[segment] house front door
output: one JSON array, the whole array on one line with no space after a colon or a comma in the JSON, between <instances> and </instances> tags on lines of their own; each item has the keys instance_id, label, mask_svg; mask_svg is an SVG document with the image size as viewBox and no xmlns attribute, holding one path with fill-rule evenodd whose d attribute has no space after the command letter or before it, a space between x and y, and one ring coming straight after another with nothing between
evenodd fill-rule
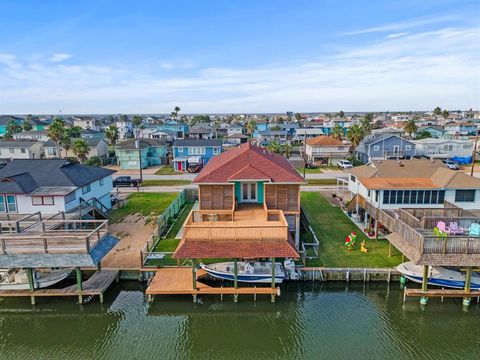
<instances>
[{"instance_id":1,"label":"house front door","mask_svg":"<svg viewBox=\"0 0 480 360\"><path fill-rule=\"evenodd\" d=\"M399 156L400 154L400 146L398 145L394 145L393 150L394 150L394 154L395 156Z\"/></svg>"},{"instance_id":2,"label":"house front door","mask_svg":"<svg viewBox=\"0 0 480 360\"><path fill-rule=\"evenodd\" d=\"M250 183L242 183L241 202L245 203L252 202L256 202L257 200L257 183L251 182L253 183L248 182Z\"/></svg>"}]
</instances>

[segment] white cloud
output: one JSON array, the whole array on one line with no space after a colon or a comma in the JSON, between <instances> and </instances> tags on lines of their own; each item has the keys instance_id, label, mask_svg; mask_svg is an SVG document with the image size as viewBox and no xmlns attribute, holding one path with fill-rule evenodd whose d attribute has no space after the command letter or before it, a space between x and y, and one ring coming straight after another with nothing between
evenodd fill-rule
<instances>
[{"instance_id":1,"label":"white cloud","mask_svg":"<svg viewBox=\"0 0 480 360\"><path fill-rule=\"evenodd\" d=\"M385 38L388 39L392 39L408 35L408 32L403 32L399 33L396 33L387 35Z\"/></svg>"},{"instance_id":2,"label":"white cloud","mask_svg":"<svg viewBox=\"0 0 480 360\"><path fill-rule=\"evenodd\" d=\"M346 48L328 57L294 65L262 67L254 69L214 67L201 69L182 76L157 75L158 63L152 63L150 71L121 66L44 63L21 60L12 55L0 57L0 113L52 113L61 108L63 113L148 113L169 112L173 106L180 105L185 112L259 112L308 111L339 111L422 110L439 106L451 109L477 107L480 96L480 28L461 29L447 28L439 30L393 37L355 48Z\"/></svg>"},{"instance_id":3,"label":"white cloud","mask_svg":"<svg viewBox=\"0 0 480 360\"><path fill-rule=\"evenodd\" d=\"M50 62L61 62L68 59L72 57L72 55L71 54L59 53L54 53L49 59Z\"/></svg>"}]
</instances>

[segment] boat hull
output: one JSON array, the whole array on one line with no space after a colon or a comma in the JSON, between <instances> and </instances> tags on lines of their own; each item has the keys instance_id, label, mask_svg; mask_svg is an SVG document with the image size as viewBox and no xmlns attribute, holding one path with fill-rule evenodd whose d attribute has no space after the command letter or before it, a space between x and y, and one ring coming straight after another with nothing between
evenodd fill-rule
<instances>
[{"instance_id":1,"label":"boat hull","mask_svg":"<svg viewBox=\"0 0 480 360\"><path fill-rule=\"evenodd\" d=\"M212 276L220 279L234 281L234 276L233 271L223 271L219 269L223 267L228 269L228 267L233 268L233 263L220 263L216 264L212 264L212 266L201 264L201 268L203 269ZM237 282L254 283L271 283L272 279L271 272L268 274L264 274L246 273L238 272L237 277ZM282 283L286 278L285 272L283 270L280 263L276 263L275 283ZM239 262L238 265L240 267L245 263ZM213 268L215 265L217 269ZM270 262L265 264L271 264Z\"/></svg>"},{"instance_id":2,"label":"boat hull","mask_svg":"<svg viewBox=\"0 0 480 360\"><path fill-rule=\"evenodd\" d=\"M37 272L34 280L35 288L45 288L53 285L63 280L68 277L72 270L53 270L49 272ZM16 282L8 283L2 282L0 285L0 290L29 290L30 286L28 282Z\"/></svg>"},{"instance_id":3,"label":"boat hull","mask_svg":"<svg viewBox=\"0 0 480 360\"><path fill-rule=\"evenodd\" d=\"M429 274L427 284L440 287L458 289L464 289L465 285L465 275L458 271L452 270L442 267L435 267L429 270ZM422 283L423 276L422 267L411 262L406 262L398 266L397 270L410 280L417 283ZM480 290L480 277L475 275L472 277L470 289L474 290Z\"/></svg>"}]
</instances>

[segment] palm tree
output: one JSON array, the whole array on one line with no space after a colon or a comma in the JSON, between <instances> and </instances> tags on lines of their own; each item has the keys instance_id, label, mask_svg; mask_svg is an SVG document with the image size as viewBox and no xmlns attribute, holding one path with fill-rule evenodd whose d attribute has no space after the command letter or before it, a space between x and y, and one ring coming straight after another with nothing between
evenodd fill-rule
<instances>
[{"instance_id":1,"label":"palm tree","mask_svg":"<svg viewBox=\"0 0 480 360\"><path fill-rule=\"evenodd\" d=\"M115 145L118 140L119 136L119 132L117 126L114 124L112 124L108 126L105 131L105 135L110 145Z\"/></svg>"},{"instance_id":2,"label":"palm tree","mask_svg":"<svg viewBox=\"0 0 480 360\"><path fill-rule=\"evenodd\" d=\"M253 120L251 120L246 123L246 129L249 134L253 134L253 133L255 130L256 126L256 122Z\"/></svg>"},{"instance_id":3,"label":"palm tree","mask_svg":"<svg viewBox=\"0 0 480 360\"><path fill-rule=\"evenodd\" d=\"M73 152L81 163L83 163L87 158L87 156L90 150L89 146L84 139L78 139L74 141L72 148Z\"/></svg>"},{"instance_id":4,"label":"palm tree","mask_svg":"<svg viewBox=\"0 0 480 360\"><path fill-rule=\"evenodd\" d=\"M281 145L276 141L274 140L270 142L266 147L269 151L277 153L281 153Z\"/></svg>"},{"instance_id":5,"label":"palm tree","mask_svg":"<svg viewBox=\"0 0 480 360\"><path fill-rule=\"evenodd\" d=\"M338 140L342 140L344 135L344 131L343 127L338 124L336 124L332 129L331 134L333 138Z\"/></svg>"},{"instance_id":6,"label":"palm tree","mask_svg":"<svg viewBox=\"0 0 480 360\"><path fill-rule=\"evenodd\" d=\"M416 132L417 132L418 128L418 127L414 118L410 118L412 119L407 120L406 124L404 125L404 129L406 133L410 136Z\"/></svg>"},{"instance_id":7,"label":"palm tree","mask_svg":"<svg viewBox=\"0 0 480 360\"><path fill-rule=\"evenodd\" d=\"M48 129L48 137L56 143L57 156L59 156L59 145L65 133L65 123L62 119L58 118L55 118L53 122Z\"/></svg>"},{"instance_id":8,"label":"palm tree","mask_svg":"<svg viewBox=\"0 0 480 360\"><path fill-rule=\"evenodd\" d=\"M281 151L283 154L287 159L290 158L292 151L293 148L291 144L285 143L287 144L282 145L281 147Z\"/></svg>"},{"instance_id":9,"label":"palm tree","mask_svg":"<svg viewBox=\"0 0 480 360\"><path fill-rule=\"evenodd\" d=\"M135 128L139 128L142 123L142 119L143 120L141 116L137 115L134 115L132 119L132 123ZM137 135L138 137L138 133L137 131Z\"/></svg>"},{"instance_id":10,"label":"palm tree","mask_svg":"<svg viewBox=\"0 0 480 360\"><path fill-rule=\"evenodd\" d=\"M80 138L81 136L82 128L78 126L73 126L69 128L67 130L71 138Z\"/></svg>"},{"instance_id":11,"label":"palm tree","mask_svg":"<svg viewBox=\"0 0 480 360\"><path fill-rule=\"evenodd\" d=\"M179 111L180 113L181 108L179 106L175 106L173 113L172 111L172 116L173 116L176 121L177 119Z\"/></svg>"},{"instance_id":12,"label":"palm tree","mask_svg":"<svg viewBox=\"0 0 480 360\"><path fill-rule=\"evenodd\" d=\"M60 140L60 142L65 150L65 158L68 158L68 151L69 151L72 144L71 140L72 138L69 133L68 129L66 129Z\"/></svg>"},{"instance_id":13,"label":"palm tree","mask_svg":"<svg viewBox=\"0 0 480 360\"><path fill-rule=\"evenodd\" d=\"M361 126L357 124L353 124L355 125L350 126L347 133L347 137L350 142L351 142L353 147L357 147L364 137L364 133Z\"/></svg>"},{"instance_id":14,"label":"palm tree","mask_svg":"<svg viewBox=\"0 0 480 360\"><path fill-rule=\"evenodd\" d=\"M369 133L371 129L372 125L371 124L371 116L366 116L370 114L367 114L362 120L361 122L361 126L362 130L365 135Z\"/></svg>"}]
</instances>

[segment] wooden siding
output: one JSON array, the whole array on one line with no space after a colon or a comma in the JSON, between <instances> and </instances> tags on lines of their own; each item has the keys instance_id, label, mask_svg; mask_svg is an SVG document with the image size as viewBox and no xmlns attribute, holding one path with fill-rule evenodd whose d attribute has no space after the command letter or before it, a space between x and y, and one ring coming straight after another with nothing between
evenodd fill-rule
<instances>
[{"instance_id":1,"label":"wooden siding","mask_svg":"<svg viewBox=\"0 0 480 360\"><path fill-rule=\"evenodd\" d=\"M295 184L290 185L284 184L270 185L272 184L265 184L265 203L268 209L282 210L286 212L292 212L297 213L300 211L300 207L299 196L300 186Z\"/></svg>"},{"instance_id":2,"label":"wooden siding","mask_svg":"<svg viewBox=\"0 0 480 360\"><path fill-rule=\"evenodd\" d=\"M229 184L227 185L199 185L199 204L201 210L232 210L234 206L234 186Z\"/></svg>"}]
</instances>

